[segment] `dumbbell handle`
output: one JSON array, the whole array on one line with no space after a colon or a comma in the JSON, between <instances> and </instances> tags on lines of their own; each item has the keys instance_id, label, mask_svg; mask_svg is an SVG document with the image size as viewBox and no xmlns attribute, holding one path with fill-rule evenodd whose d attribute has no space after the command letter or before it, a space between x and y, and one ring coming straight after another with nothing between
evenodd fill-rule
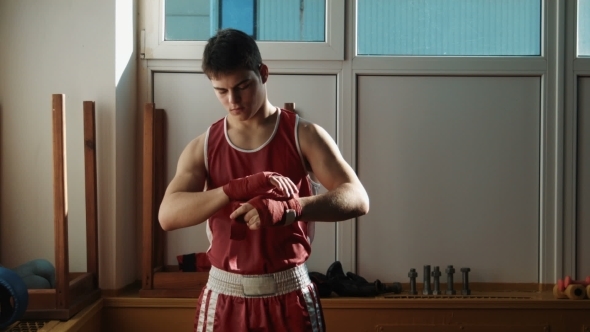
<instances>
[{"instance_id":1,"label":"dumbbell handle","mask_svg":"<svg viewBox=\"0 0 590 332\"><path fill-rule=\"evenodd\" d=\"M559 291L564 292L566 288L570 285L574 284L578 284L582 285L586 287L586 286L590 285L590 276L586 277L586 279L584 280L572 280L570 276L567 276L563 279L559 279L557 283L557 284Z\"/></svg>"},{"instance_id":2,"label":"dumbbell handle","mask_svg":"<svg viewBox=\"0 0 590 332\"><path fill-rule=\"evenodd\" d=\"M590 285L590 276L586 277L586 279L584 280L572 280L570 276L566 276L564 279L564 286L566 289L569 285L574 284L578 284L582 285L586 287L586 286Z\"/></svg>"}]
</instances>

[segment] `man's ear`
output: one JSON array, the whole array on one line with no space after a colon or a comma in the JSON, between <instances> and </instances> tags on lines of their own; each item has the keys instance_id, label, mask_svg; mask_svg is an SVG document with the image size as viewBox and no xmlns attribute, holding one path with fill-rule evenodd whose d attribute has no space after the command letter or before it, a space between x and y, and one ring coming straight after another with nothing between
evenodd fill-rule
<instances>
[{"instance_id":1,"label":"man's ear","mask_svg":"<svg viewBox=\"0 0 590 332\"><path fill-rule=\"evenodd\" d=\"M259 71L262 81L263 85L264 84L266 83L268 79L269 73L268 67L263 62L260 66Z\"/></svg>"}]
</instances>

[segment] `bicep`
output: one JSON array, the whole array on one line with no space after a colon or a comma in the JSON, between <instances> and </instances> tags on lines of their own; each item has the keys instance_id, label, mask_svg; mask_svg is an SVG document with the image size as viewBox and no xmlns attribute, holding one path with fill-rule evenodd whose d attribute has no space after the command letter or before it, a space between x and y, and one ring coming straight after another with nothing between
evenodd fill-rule
<instances>
[{"instance_id":1,"label":"bicep","mask_svg":"<svg viewBox=\"0 0 590 332\"><path fill-rule=\"evenodd\" d=\"M305 121L301 121L298 130L301 149L306 162L310 167L317 179L326 189L331 190L345 183L357 183L359 181L354 171L342 156L337 145L330 135L321 127L315 124Z\"/></svg>"},{"instance_id":2,"label":"bicep","mask_svg":"<svg viewBox=\"0 0 590 332\"><path fill-rule=\"evenodd\" d=\"M203 191L205 186L207 175L204 162L204 153L203 136L200 136L188 144L181 154L178 161L175 175L166 190L166 195L167 195L177 192L192 192Z\"/></svg>"}]
</instances>

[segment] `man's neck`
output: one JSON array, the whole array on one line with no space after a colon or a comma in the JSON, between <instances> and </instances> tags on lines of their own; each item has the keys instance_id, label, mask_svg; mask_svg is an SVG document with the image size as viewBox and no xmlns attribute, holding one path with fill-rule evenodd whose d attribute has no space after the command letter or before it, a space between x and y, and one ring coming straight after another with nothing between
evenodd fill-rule
<instances>
[{"instance_id":1,"label":"man's neck","mask_svg":"<svg viewBox=\"0 0 590 332\"><path fill-rule=\"evenodd\" d=\"M267 101L251 118L243 121L237 119L230 116L228 119L230 127L240 130L245 130L258 128L266 126L270 124L274 125L276 121L277 108L271 104Z\"/></svg>"}]
</instances>

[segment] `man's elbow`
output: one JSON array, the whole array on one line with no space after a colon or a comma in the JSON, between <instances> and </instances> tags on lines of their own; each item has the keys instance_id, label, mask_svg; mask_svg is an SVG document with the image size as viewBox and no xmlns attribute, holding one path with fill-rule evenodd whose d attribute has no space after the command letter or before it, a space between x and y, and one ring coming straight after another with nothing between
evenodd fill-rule
<instances>
[{"instance_id":1,"label":"man's elbow","mask_svg":"<svg viewBox=\"0 0 590 332\"><path fill-rule=\"evenodd\" d=\"M365 215L369 212L369 207L370 207L368 195L362 186L358 186L360 187L355 188L354 193L355 191L355 197L353 201L356 202L352 205L353 207L353 211L354 217L359 217Z\"/></svg>"},{"instance_id":2,"label":"man's elbow","mask_svg":"<svg viewBox=\"0 0 590 332\"><path fill-rule=\"evenodd\" d=\"M358 216L362 216L367 214L369 211L370 203L367 195L364 195L360 201L358 205L358 211L357 209Z\"/></svg>"},{"instance_id":3,"label":"man's elbow","mask_svg":"<svg viewBox=\"0 0 590 332\"><path fill-rule=\"evenodd\" d=\"M161 227L164 231L170 231L176 229L173 227L174 221L171 215L166 213L165 209L160 208L158 215L158 220Z\"/></svg>"},{"instance_id":4,"label":"man's elbow","mask_svg":"<svg viewBox=\"0 0 590 332\"><path fill-rule=\"evenodd\" d=\"M170 224L167 223L162 221L161 219L160 222L159 221L161 228L165 231L170 231L174 229L174 228L171 227Z\"/></svg>"}]
</instances>

